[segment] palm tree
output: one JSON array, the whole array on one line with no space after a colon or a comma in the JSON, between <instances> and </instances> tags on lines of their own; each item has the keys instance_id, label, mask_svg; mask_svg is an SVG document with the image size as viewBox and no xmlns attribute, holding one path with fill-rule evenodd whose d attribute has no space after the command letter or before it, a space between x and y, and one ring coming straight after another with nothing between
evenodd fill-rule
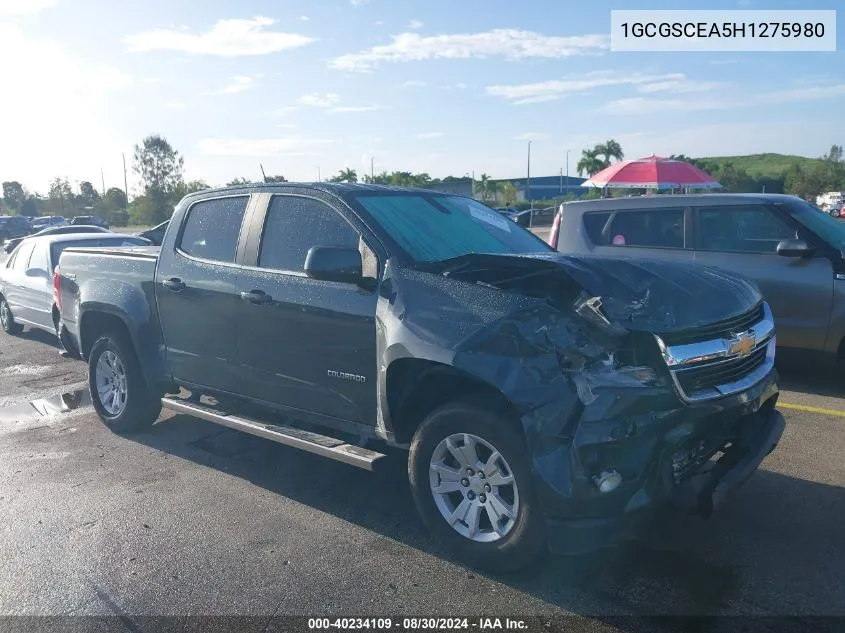
<instances>
[{"instance_id":1,"label":"palm tree","mask_svg":"<svg viewBox=\"0 0 845 633\"><path fill-rule=\"evenodd\" d=\"M599 157L599 153L597 147L592 149L586 149L582 150L582 154L576 167L579 174L580 175L586 174L587 176L591 176L605 168L607 166L603 160Z\"/></svg>"},{"instance_id":2,"label":"palm tree","mask_svg":"<svg viewBox=\"0 0 845 633\"><path fill-rule=\"evenodd\" d=\"M356 183L358 179L356 170L348 168L346 168L339 171L337 175L329 179L330 182L339 182Z\"/></svg>"},{"instance_id":3,"label":"palm tree","mask_svg":"<svg viewBox=\"0 0 845 633\"><path fill-rule=\"evenodd\" d=\"M488 192L488 188L489 176L486 174L481 174L480 178L474 182L474 193L480 193L481 195L482 201L486 201Z\"/></svg>"},{"instance_id":4,"label":"palm tree","mask_svg":"<svg viewBox=\"0 0 845 633\"><path fill-rule=\"evenodd\" d=\"M474 184L474 193L480 193L483 202L485 202L491 198L495 200L501 188L501 183L494 181L486 174L482 174L479 180L476 180Z\"/></svg>"},{"instance_id":5,"label":"palm tree","mask_svg":"<svg viewBox=\"0 0 845 633\"><path fill-rule=\"evenodd\" d=\"M596 145L594 149L596 154L603 157L605 166L609 166L611 163L611 159L615 159L619 161L623 160L624 156L621 146L618 142L613 139L610 139L604 143Z\"/></svg>"}]
</instances>

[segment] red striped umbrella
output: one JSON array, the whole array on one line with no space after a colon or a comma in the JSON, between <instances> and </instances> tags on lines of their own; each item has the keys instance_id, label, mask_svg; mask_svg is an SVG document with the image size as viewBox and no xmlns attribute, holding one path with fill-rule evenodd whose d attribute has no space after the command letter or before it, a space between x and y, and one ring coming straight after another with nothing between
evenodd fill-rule
<instances>
[{"instance_id":1,"label":"red striped umbrella","mask_svg":"<svg viewBox=\"0 0 845 633\"><path fill-rule=\"evenodd\" d=\"M644 158L618 162L593 175L580 186L586 187L637 188L656 189L679 188L720 188L721 186L712 176L691 164L679 160L663 158L654 155Z\"/></svg>"}]
</instances>

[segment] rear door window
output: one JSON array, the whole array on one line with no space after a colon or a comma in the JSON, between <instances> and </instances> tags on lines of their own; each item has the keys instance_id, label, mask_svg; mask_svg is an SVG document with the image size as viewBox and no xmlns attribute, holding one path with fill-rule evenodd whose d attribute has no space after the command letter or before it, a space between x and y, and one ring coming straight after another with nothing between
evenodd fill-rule
<instances>
[{"instance_id":1,"label":"rear door window","mask_svg":"<svg viewBox=\"0 0 845 633\"><path fill-rule=\"evenodd\" d=\"M610 246L679 249L684 249L685 221L684 209L661 208L659 209L615 212L602 236L603 240L596 244Z\"/></svg>"},{"instance_id":2,"label":"rear door window","mask_svg":"<svg viewBox=\"0 0 845 633\"><path fill-rule=\"evenodd\" d=\"M47 257L48 250L46 244L41 243L37 245L34 249L29 261L27 268L28 271L38 270L52 273L52 271L48 271L49 266L48 263L48 255Z\"/></svg>"},{"instance_id":3,"label":"rear door window","mask_svg":"<svg viewBox=\"0 0 845 633\"><path fill-rule=\"evenodd\" d=\"M28 243L24 242L18 247L15 259L12 265L13 271L24 273L27 267L34 247L33 243Z\"/></svg>"},{"instance_id":4,"label":"rear door window","mask_svg":"<svg viewBox=\"0 0 845 633\"><path fill-rule=\"evenodd\" d=\"M200 201L191 206L180 238L179 249L187 255L216 262L235 263L241 226L250 196L238 196Z\"/></svg>"},{"instance_id":5,"label":"rear door window","mask_svg":"<svg viewBox=\"0 0 845 633\"><path fill-rule=\"evenodd\" d=\"M787 222L779 217L770 209L763 205L743 205L735 206L701 208L697 209L696 250L709 251L756 253L766 253L775 254L779 241L795 238L797 233Z\"/></svg>"}]
</instances>

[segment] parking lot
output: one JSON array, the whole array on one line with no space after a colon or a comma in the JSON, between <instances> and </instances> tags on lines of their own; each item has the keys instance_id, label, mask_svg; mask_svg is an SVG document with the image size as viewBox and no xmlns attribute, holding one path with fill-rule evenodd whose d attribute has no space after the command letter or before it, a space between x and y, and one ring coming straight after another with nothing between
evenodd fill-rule
<instances>
[{"instance_id":1,"label":"parking lot","mask_svg":"<svg viewBox=\"0 0 845 633\"><path fill-rule=\"evenodd\" d=\"M595 618L628 614L845 614L843 527L845 520L845 374L785 367L781 400L788 424L783 442L733 500L709 521L667 513L658 530L632 544L584 557L553 557L520 574L496 577L458 566L436 547L415 516L401 452L392 456L384 472L372 474L182 415L165 414L151 431L125 438L109 433L96 417L85 396L85 363L60 357L49 335L29 330L18 338L0 333L0 501L0 612L7 614L294 614L303 615L446 614L578 614Z\"/></svg>"}]
</instances>

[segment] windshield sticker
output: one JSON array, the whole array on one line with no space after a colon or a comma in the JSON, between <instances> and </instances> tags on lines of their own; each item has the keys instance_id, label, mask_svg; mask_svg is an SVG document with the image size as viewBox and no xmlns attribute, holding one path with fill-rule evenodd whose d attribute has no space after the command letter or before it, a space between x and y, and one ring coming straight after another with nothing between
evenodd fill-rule
<instances>
[{"instance_id":1,"label":"windshield sticker","mask_svg":"<svg viewBox=\"0 0 845 633\"><path fill-rule=\"evenodd\" d=\"M500 229L506 232L510 232L511 228L510 227L511 221L497 214L496 212L480 209L473 207L470 211L473 218L480 221Z\"/></svg>"}]
</instances>

